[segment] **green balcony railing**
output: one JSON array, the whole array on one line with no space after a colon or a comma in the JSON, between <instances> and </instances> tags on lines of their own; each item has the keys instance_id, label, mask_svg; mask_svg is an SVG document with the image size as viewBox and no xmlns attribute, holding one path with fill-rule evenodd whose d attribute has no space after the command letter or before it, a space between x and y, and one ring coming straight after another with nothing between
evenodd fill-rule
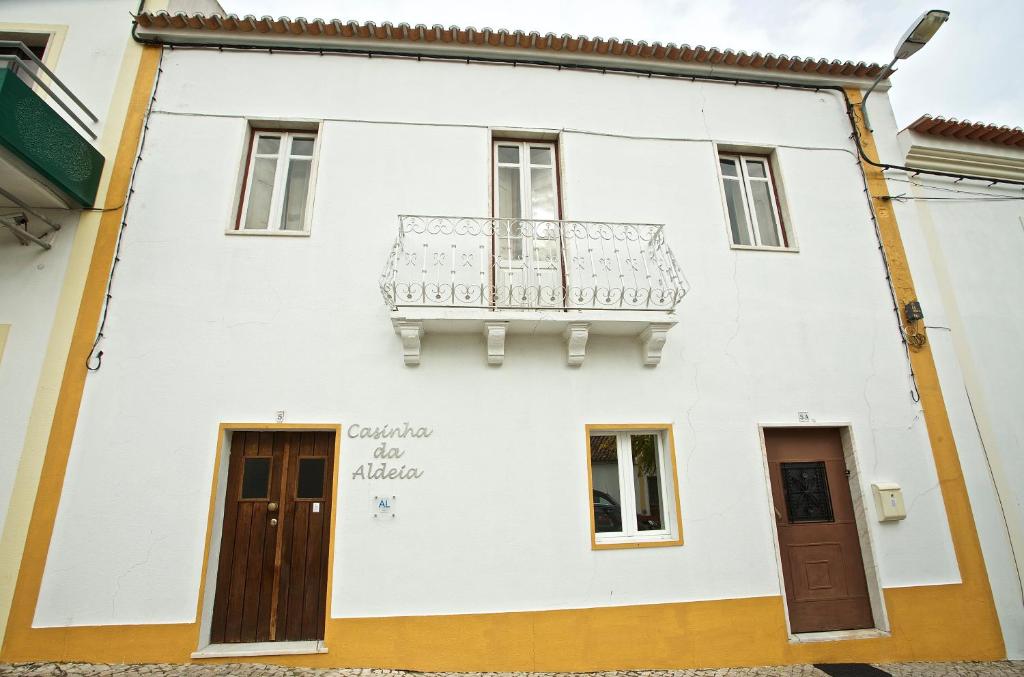
<instances>
[{"instance_id":1,"label":"green balcony railing","mask_svg":"<svg viewBox=\"0 0 1024 677\"><path fill-rule=\"evenodd\" d=\"M33 69L26 68L27 58L0 56L0 148L15 157L51 189L62 196L71 205L90 208L94 205L105 159L80 130L93 137L93 132L58 94L35 73L40 70L49 76L79 108L95 119L91 112L44 66L36 60ZM70 123L51 103L59 105L78 128ZM33 82L51 101L45 100L28 82Z\"/></svg>"}]
</instances>

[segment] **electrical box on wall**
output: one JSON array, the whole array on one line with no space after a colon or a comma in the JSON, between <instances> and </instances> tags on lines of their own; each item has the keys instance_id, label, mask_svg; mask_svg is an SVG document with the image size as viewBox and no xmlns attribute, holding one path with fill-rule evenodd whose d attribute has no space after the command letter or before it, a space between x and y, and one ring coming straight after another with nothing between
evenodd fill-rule
<instances>
[{"instance_id":1,"label":"electrical box on wall","mask_svg":"<svg viewBox=\"0 0 1024 677\"><path fill-rule=\"evenodd\" d=\"M901 487L894 483L873 483L872 487L879 521L884 522L901 520L906 518L906 512Z\"/></svg>"}]
</instances>

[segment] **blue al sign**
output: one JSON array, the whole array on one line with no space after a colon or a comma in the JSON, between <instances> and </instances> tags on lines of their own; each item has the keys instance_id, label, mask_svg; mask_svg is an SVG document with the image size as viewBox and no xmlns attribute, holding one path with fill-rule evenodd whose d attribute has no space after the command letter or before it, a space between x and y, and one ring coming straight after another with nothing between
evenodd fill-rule
<instances>
[{"instance_id":1,"label":"blue al sign","mask_svg":"<svg viewBox=\"0 0 1024 677\"><path fill-rule=\"evenodd\" d=\"M396 496L373 496L372 509L375 518L390 514L393 518L395 516L394 509Z\"/></svg>"}]
</instances>

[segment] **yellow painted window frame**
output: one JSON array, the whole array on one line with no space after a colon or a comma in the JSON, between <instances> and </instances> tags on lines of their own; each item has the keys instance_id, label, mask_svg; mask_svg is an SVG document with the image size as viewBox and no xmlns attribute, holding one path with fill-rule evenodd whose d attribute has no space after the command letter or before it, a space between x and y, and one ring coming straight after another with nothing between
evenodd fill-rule
<instances>
[{"instance_id":1,"label":"yellow painted window frame","mask_svg":"<svg viewBox=\"0 0 1024 677\"><path fill-rule=\"evenodd\" d=\"M684 541L680 502L679 476L672 423L652 423L606 424L585 424L585 449L588 484L587 503L590 524L591 550L633 549L638 548L682 546ZM661 540L609 543L599 543L597 539L593 505L593 472L591 462L591 451L590 440L593 433L628 432L630 431L655 431L663 434L666 454L671 466L672 494L672 501L674 505L677 530L676 538L669 540Z\"/></svg>"}]
</instances>

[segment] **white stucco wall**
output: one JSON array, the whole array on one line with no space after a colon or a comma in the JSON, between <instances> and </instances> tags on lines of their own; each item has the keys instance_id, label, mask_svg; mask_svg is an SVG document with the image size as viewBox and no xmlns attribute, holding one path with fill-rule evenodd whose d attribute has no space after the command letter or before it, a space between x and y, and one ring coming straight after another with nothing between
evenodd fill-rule
<instances>
[{"instance_id":1,"label":"white stucco wall","mask_svg":"<svg viewBox=\"0 0 1024 677\"><path fill-rule=\"evenodd\" d=\"M871 481L900 482L910 515L898 524L869 523L883 586L947 584L959 579L923 421L910 393L908 371L842 105L832 94L510 67L355 58L181 51L167 52L117 279L102 371L89 376L36 614L36 626L187 622L195 618L218 422L271 420L282 409L288 421L373 425L410 423L435 429L430 439L406 442L408 462L426 471L417 481L370 482L350 479L376 446L370 440L342 439L332 601L334 617L505 611L781 595L757 424L795 424L800 410L818 421L851 424L867 500ZM401 214L489 215L490 127L560 129L564 218L661 223L691 286L658 368L644 369L633 339L592 336L583 368L566 367L563 341L555 337L510 336L503 367L486 367L482 336L425 336L422 366L406 368L376 282ZM685 543L682 547L594 552L590 546L584 424L667 421L674 423ZM323 120L310 238L225 236L233 220L248 117ZM730 250L712 142L774 146L800 253ZM399 517L383 525L371 518L370 496L396 494Z\"/></svg>"},{"instance_id":2,"label":"white stucco wall","mask_svg":"<svg viewBox=\"0 0 1024 677\"><path fill-rule=\"evenodd\" d=\"M1024 201L995 201L991 198L1022 195L1020 189L1004 186L989 187L985 182L960 182L921 175L908 184L908 176L894 173L893 192L920 198L959 198L955 200L917 200L898 207L903 235L915 243L914 276L929 282L921 293L930 337L950 414L1009 657L1024 658L1024 593L1021 588L1021 551L1024 541L1024 425L1020 413L1024 408L1020 385L1024 380L1024 312L1019 301L1024 290ZM938 138L906 131L899 134L903 156L914 147L991 157L994 164L1002 164L1002 158L1024 161L1024 152L998 145Z\"/></svg>"},{"instance_id":3,"label":"white stucco wall","mask_svg":"<svg viewBox=\"0 0 1024 677\"><path fill-rule=\"evenodd\" d=\"M7 347L0 361L0 407L3 423L0 427L0 528L4 524L47 346L80 212L52 210L43 213L63 226L53 237L51 250L45 251L35 246L24 246L6 229L0 230L0 324L11 324ZM128 33L132 3L124 0L103 0L85 3L74 0L54 0L46 2L8 0L0 10L0 31L56 30L53 47L59 50L56 61L46 60L51 69L101 120L91 127L102 140L106 128L107 112L120 71L125 48L131 39ZM119 135L121 120L115 120L112 131ZM33 232L42 232L41 224L33 224Z\"/></svg>"}]
</instances>

